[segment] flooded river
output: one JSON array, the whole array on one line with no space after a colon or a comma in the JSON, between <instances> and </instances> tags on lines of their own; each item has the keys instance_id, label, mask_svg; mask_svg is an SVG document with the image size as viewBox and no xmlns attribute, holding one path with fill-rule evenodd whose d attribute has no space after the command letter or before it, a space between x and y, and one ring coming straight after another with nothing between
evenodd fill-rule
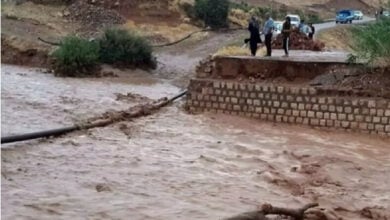
<instances>
[{"instance_id":1,"label":"flooded river","mask_svg":"<svg viewBox=\"0 0 390 220\"><path fill-rule=\"evenodd\" d=\"M212 114L190 115L183 110L183 102L179 101L148 117L118 123L111 126L72 133L55 139L37 140L2 146L2 218L7 219L151 219L159 220L192 219L219 219L253 209L265 202L280 206L297 207L307 202L319 202L322 207L335 211L346 219L365 219L360 211L365 208L378 216L372 219L385 219L390 208L390 140L370 136L313 130L304 127L267 123L251 119ZM2 65L2 135L33 131L61 126L114 109L123 109L146 100L175 95L180 90L166 82L142 75L132 74L126 77L91 79L63 79L40 73L34 70ZM127 94L129 91L146 99L117 100L116 93Z\"/></svg>"},{"instance_id":2,"label":"flooded river","mask_svg":"<svg viewBox=\"0 0 390 220\"><path fill-rule=\"evenodd\" d=\"M161 80L154 79L150 73L139 71L135 71L131 73L124 73L117 71L119 77L105 78L59 78L55 77L51 74L43 74L39 69L18 67L16 66L2 65L1 75L2 74L1 96L2 108L2 135L6 135L18 133L28 132L59 127L79 122L81 120L98 115L110 110L122 110L140 103L135 100L124 100L117 97L129 93L137 94L145 100L150 99L156 99L178 93L180 89Z\"/></svg>"}]
</instances>

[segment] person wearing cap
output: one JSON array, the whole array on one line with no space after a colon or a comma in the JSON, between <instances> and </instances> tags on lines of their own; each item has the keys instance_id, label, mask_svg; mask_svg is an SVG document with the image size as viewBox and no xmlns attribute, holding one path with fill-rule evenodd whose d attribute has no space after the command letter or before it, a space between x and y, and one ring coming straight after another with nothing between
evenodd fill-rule
<instances>
[{"instance_id":1,"label":"person wearing cap","mask_svg":"<svg viewBox=\"0 0 390 220\"><path fill-rule=\"evenodd\" d=\"M285 52L284 58L289 56L289 44L290 34L292 30L291 25L291 18L288 16L287 15L285 22L284 21L282 29L283 41L283 48Z\"/></svg>"},{"instance_id":2,"label":"person wearing cap","mask_svg":"<svg viewBox=\"0 0 390 220\"><path fill-rule=\"evenodd\" d=\"M266 18L266 22L265 22L263 30L263 34L265 35L265 44L267 49L267 53L266 56L271 56L272 54L272 37L274 29L274 22L269 13L267 13L265 17Z\"/></svg>"}]
</instances>

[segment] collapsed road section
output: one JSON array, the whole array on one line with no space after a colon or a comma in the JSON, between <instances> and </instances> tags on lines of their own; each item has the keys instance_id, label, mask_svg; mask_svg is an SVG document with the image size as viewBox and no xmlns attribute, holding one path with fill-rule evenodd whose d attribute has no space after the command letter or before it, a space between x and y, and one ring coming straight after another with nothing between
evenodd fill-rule
<instances>
[{"instance_id":1,"label":"collapsed road section","mask_svg":"<svg viewBox=\"0 0 390 220\"><path fill-rule=\"evenodd\" d=\"M187 108L193 112L211 112L245 116L269 121L308 125L313 127L334 128L351 131L356 131L390 137L390 99L386 92L380 93L370 88L339 86L337 80L342 81L350 77L360 76L364 70L364 66L360 64L351 64L336 58L317 54L317 57L296 57L288 59L273 58L223 57L215 57L212 61L204 62L198 69L198 78L191 80L187 102ZM279 82L273 81L279 78Z\"/></svg>"}]
</instances>

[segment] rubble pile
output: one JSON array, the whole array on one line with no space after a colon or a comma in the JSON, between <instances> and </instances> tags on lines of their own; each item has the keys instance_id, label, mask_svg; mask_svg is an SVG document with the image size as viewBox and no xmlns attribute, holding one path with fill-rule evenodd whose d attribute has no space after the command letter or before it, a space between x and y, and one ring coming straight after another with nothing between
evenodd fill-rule
<instances>
[{"instance_id":1,"label":"rubble pile","mask_svg":"<svg viewBox=\"0 0 390 220\"><path fill-rule=\"evenodd\" d=\"M291 33L290 37L290 41L289 48L292 50L306 50L317 51L321 51L325 48L325 44L322 42L314 40L309 39L309 38L306 34L296 31L295 31ZM279 34L273 42L273 48L276 49L283 49L283 35Z\"/></svg>"},{"instance_id":2,"label":"rubble pile","mask_svg":"<svg viewBox=\"0 0 390 220\"><path fill-rule=\"evenodd\" d=\"M213 71L213 58L212 56L208 56L208 57L200 61L198 65L196 67L196 76L200 78L203 78L211 76Z\"/></svg>"},{"instance_id":3,"label":"rubble pile","mask_svg":"<svg viewBox=\"0 0 390 220\"><path fill-rule=\"evenodd\" d=\"M111 26L117 24L123 24L126 20L118 13L114 10L109 9L95 5L87 3L83 1L76 1L68 7L67 11L64 12L64 16L69 18L70 20L80 22L87 27L89 27L92 29L97 29Z\"/></svg>"}]
</instances>

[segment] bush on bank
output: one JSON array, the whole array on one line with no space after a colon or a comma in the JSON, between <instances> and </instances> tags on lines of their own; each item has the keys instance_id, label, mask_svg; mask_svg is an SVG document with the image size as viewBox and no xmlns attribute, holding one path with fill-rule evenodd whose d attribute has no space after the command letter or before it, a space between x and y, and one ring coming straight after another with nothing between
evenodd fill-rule
<instances>
[{"instance_id":1,"label":"bush on bank","mask_svg":"<svg viewBox=\"0 0 390 220\"><path fill-rule=\"evenodd\" d=\"M148 41L144 38L132 32L120 29L107 29L99 40L100 50L100 59L103 63L112 64L118 64L126 66L145 67L151 67L155 66L152 54L152 48Z\"/></svg>"},{"instance_id":2,"label":"bush on bank","mask_svg":"<svg viewBox=\"0 0 390 220\"><path fill-rule=\"evenodd\" d=\"M96 71L99 61L99 45L95 42L91 42L85 39L73 36L69 36L64 38L59 48L53 52L54 62L54 68L56 75L65 76L78 76L93 75Z\"/></svg>"},{"instance_id":3,"label":"bush on bank","mask_svg":"<svg viewBox=\"0 0 390 220\"><path fill-rule=\"evenodd\" d=\"M57 76L79 76L98 75L97 71L99 68L99 64L103 63L119 65L127 67L156 68L156 62L152 54L152 47L146 39L134 33L119 29L109 29L104 32L103 36L95 41L91 41L78 37L73 36L65 37L58 49L54 51L52 55L54 59L54 70Z\"/></svg>"},{"instance_id":4,"label":"bush on bank","mask_svg":"<svg viewBox=\"0 0 390 220\"><path fill-rule=\"evenodd\" d=\"M206 26L210 26L212 28L217 28L226 27L228 24L227 20L229 11L229 1L227 0L195 0L195 3L194 8L196 17L204 22Z\"/></svg>"}]
</instances>

